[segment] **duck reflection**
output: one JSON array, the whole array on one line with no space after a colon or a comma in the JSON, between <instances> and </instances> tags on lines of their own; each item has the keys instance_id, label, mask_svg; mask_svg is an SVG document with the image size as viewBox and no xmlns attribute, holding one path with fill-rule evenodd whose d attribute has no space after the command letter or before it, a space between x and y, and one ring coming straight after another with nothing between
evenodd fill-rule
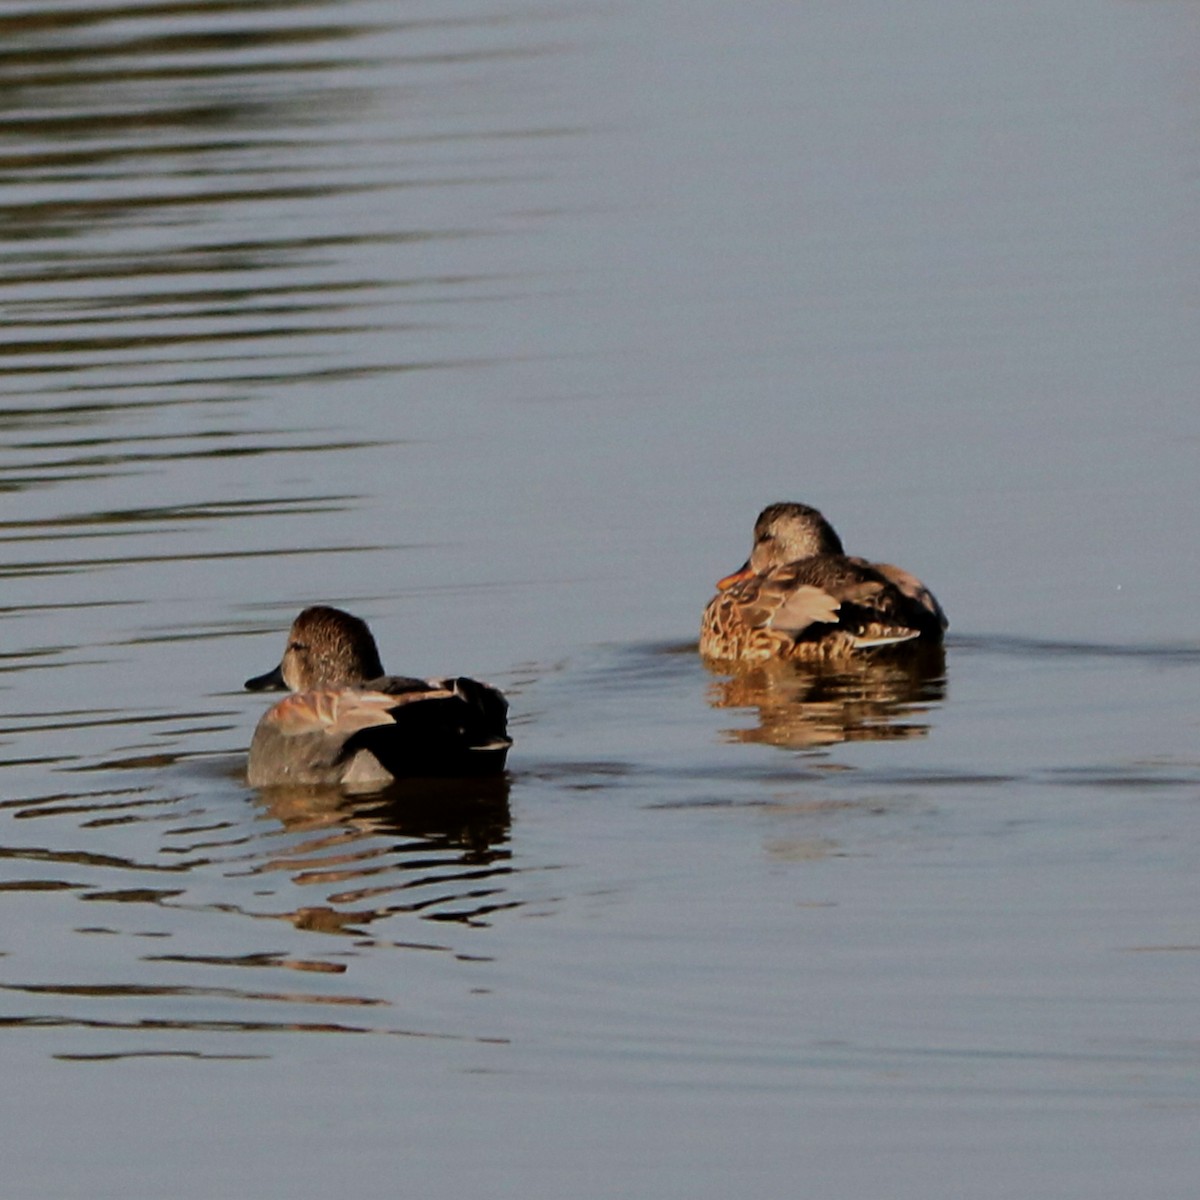
<instances>
[{"instance_id":1,"label":"duck reflection","mask_svg":"<svg viewBox=\"0 0 1200 1200\"><path fill-rule=\"evenodd\" d=\"M488 914L518 905L507 893L507 876L511 874L509 783L504 777L472 780L406 780L371 796L348 795L334 789L276 788L258 793L258 802L288 835L297 835L283 852L276 852L258 865L255 873L286 872L297 887L320 889L323 901L280 914L300 928L331 932L359 932L367 924L404 913L474 925L487 924Z\"/></svg>"},{"instance_id":2,"label":"duck reflection","mask_svg":"<svg viewBox=\"0 0 1200 1200\"><path fill-rule=\"evenodd\" d=\"M714 708L757 709L757 724L751 728L733 728L725 731L731 741L764 743L798 750L843 742L914 738L926 736L930 726L923 718L926 707L945 698L945 661L942 646L929 646L916 655L888 656L813 663L778 661L739 670L736 674L712 682L708 698Z\"/></svg>"}]
</instances>

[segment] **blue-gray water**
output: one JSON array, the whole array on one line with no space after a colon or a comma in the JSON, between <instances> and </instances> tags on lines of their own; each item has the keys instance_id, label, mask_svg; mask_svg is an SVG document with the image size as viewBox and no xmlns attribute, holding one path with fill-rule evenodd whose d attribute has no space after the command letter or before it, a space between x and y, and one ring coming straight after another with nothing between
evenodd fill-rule
<instances>
[{"instance_id":1,"label":"blue-gray water","mask_svg":"<svg viewBox=\"0 0 1200 1200\"><path fill-rule=\"evenodd\" d=\"M0 651L0 1060L6 1197L105 1197L680 1196L1188 1198L1195 1192L1200 1101L1197 534L1200 227L1199 14L1190 4L676 4L98 3L0 13L0 471L4 638ZM509 690L517 741L504 787L369 799L258 794L244 786L243 753L264 701L239 685L276 662L294 612L318 600L367 616L394 671L470 671ZM757 508L784 497L820 505L853 551L905 564L935 588L953 623L943 672L720 677L695 657L698 617L715 581L743 561Z\"/></svg>"}]
</instances>

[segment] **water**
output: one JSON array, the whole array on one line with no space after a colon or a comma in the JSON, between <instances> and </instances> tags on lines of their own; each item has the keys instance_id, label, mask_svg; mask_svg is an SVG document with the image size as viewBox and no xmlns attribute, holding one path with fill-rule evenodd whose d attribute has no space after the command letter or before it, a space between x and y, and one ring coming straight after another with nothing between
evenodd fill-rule
<instances>
[{"instance_id":1,"label":"water","mask_svg":"<svg viewBox=\"0 0 1200 1200\"><path fill-rule=\"evenodd\" d=\"M5 593L0 671L0 1017L7 1194L23 1197L518 1195L643 1196L1191 1196L1198 1164L1196 970L1196 492L1196 14L1183 5L875 5L408 6L318 3L41 6L1 15L0 478ZM477 673L510 691L517 743L501 786L365 797L254 794L241 771L262 700L239 685L276 662L290 617L311 601L338 603L370 619L393 671ZM693 649L713 581L743 561L757 508L784 497L820 504L853 551L900 561L933 586L953 622L944 664L828 676L710 674Z\"/></svg>"}]
</instances>

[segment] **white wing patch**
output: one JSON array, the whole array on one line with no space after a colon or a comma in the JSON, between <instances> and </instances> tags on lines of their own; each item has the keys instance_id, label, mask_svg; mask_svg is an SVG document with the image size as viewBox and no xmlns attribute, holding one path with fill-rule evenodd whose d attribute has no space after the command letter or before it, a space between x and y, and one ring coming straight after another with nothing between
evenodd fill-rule
<instances>
[{"instance_id":1,"label":"white wing patch","mask_svg":"<svg viewBox=\"0 0 1200 1200\"><path fill-rule=\"evenodd\" d=\"M858 649L868 649L897 644L909 641L920 637L919 630L906 630L892 633L873 635L862 635L848 634L854 647Z\"/></svg>"}]
</instances>

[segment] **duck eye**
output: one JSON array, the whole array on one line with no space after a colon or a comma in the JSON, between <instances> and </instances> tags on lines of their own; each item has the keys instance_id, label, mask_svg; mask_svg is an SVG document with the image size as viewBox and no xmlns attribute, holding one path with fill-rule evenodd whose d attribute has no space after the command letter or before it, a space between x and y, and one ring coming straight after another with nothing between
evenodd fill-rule
<instances>
[{"instance_id":1,"label":"duck eye","mask_svg":"<svg viewBox=\"0 0 1200 1200\"><path fill-rule=\"evenodd\" d=\"M307 649L306 645L298 641L294 641L289 644L288 649L294 651L302 651Z\"/></svg>"}]
</instances>

